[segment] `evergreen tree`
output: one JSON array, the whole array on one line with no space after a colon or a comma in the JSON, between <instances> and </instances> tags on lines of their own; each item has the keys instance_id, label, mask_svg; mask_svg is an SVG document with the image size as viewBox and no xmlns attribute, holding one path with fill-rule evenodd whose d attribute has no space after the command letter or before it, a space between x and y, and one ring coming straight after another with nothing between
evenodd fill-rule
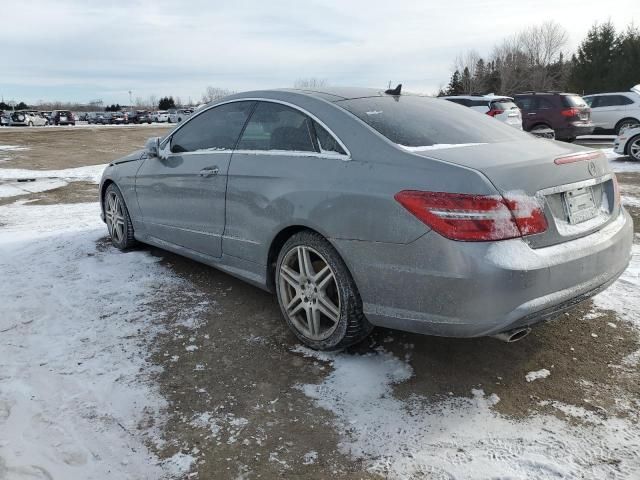
<instances>
[{"instance_id":1,"label":"evergreen tree","mask_svg":"<svg viewBox=\"0 0 640 480\"><path fill-rule=\"evenodd\" d=\"M615 28L610 21L601 25L594 24L580 46L573 60L573 66L570 76L570 87L578 93L585 94L611 91L613 87L614 70L617 66L616 57L620 48L619 41Z\"/></svg>"},{"instance_id":2,"label":"evergreen tree","mask_svg":"<svg viewBox=\"0 0 640 480\"><path fill-rule=\"evenodd\" d=\"M171 109L176 108L175 102L173 98L174 97L164 97L160 99L158 106L159 110L167 110Z\"/></svg>"},{"instance_id":3,"label":"evergreen tree","mask_svg":"<svg viewBox=\"0 0 640 480\"><path fill-rule=\"evenodd\" d=\"M460 71L456 70L452 75L451 79L447 88L446 93L448 95L461 95L464 91L463 85L461 80Z\"/></svg>"}]
</instances>

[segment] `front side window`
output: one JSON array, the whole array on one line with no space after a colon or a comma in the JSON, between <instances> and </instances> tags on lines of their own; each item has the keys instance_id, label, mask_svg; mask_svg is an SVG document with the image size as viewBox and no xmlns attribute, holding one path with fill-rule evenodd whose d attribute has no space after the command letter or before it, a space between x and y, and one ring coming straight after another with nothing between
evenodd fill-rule
<instances>
[{"instance_id":1,"label":"front side window","mask_svg":"<svg viewBox=\"0 0 640 480\"><path fill-rule=\"evenodd\" d=\"M251 117L237 147L240 150L270 150L316 152L317 150L314 144L311 119L299 111L285 105L267 102L260 102Z\"/></svg>"},{"instance_id":2,"label":"front side window","mask_svg":"<svg viewBox=\"0 0 640 480\"><path fill-rule=\"evenodd\" d=\"M523 133L488 116L482 116L472 111L458 108L450 102L432 98L409 95L397 96L384 96L363 98L341 101L334 103L353 114L394 143L408 147L419 147L440 144L492 143L526 139Z\"/></svg>"},{"instance_id":3,"label":"front side window","mask_svg":"<svg viewBox=\"0 0 640 480\"><path fill-rule=\"evenodd\" d=\"M247 101L243 102L235 102L221 105L208 110L194 117L175 133L171 140L171 153L181 153L208 150L229 150L233 149L250 113L251 109L255 102Z\"/></svg>"}]
</instances>

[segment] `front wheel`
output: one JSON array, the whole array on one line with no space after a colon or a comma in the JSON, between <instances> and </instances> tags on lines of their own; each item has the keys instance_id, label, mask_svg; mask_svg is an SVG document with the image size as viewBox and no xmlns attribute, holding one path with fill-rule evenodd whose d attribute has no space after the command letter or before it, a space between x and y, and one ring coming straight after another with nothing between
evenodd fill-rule
<instances>
[{"instance_id":1,"label":"front wheel","mask_svg":"<svg viewBox=\"0 0 640 480\"><path fill-rule=\"evenodd\" d=\"M282 248L277 261L275 282L279 304L286 322L298 339L311 348L319 350L338 350L357 343L367 337L373 328L363 314L362 303L355 283L343 260L333 246L325 239L317 233L306 231L292 236Z\"/></svg>"},{"instance_id":2,"label":"front wheel","mask_svg":"<svg viewBox=\"0 0 640 480\"><path fill-rule=\"evenodd\" d=\"M106 189L104 201L104 207L105 219L112 243L117 248L121 250L126 250L136 244L133 227L124 199L120 191L116 185L112 183Z\"/></svg>"},{"instance_id":3,"label":"front wheel","mask_svg":"<svg viewBox=\"0 0 640 480\"><path fill-rule=\"evenodd\" d=\"M627 151L628 155L635 160L640 161L640 135L636 135L636 136L630 139L628 144Z\"/></svg>"}]
</instances>

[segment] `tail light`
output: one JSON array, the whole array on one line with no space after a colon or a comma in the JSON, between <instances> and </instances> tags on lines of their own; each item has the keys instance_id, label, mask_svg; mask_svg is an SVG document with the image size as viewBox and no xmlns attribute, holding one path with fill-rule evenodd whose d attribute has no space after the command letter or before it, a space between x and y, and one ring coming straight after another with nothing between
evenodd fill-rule
<instances>
[{"instance_id":1,"label":"tail light","mask_svg":"<svg viewBox=\"0 0 640 480\"><path fill-rule=\"evenodd\" d=\"M463 241L484 241L509 239L544 232L547 228L547 222L537 200L525 195L477 195L453 193L406 190L396 194L394 198L407 210L432 229L449 239Z\"/></svg>"},{"instance_id":2,"label":"tail light","mask_svg":"<svg viewBox=\"0 0 640 480\"><path fill-rule=\"evenodd\" d=\"M494 116L504 113L504 110L492 109L487 112L487 116L488 115L492 117L496 117Z\"/></svg>"},{"instance_id":3,"label":"tail light","mask_svg":"<svg viewBox=\"0 0 640 480\"><path fill-rule=\"evenodd\" d=\"M563 109L560 113L565 117L572 118L570 117L575 117L579 116L580 112L580 109L576 108L568 108L567 109Z\"/></svg>"}]
</instances>

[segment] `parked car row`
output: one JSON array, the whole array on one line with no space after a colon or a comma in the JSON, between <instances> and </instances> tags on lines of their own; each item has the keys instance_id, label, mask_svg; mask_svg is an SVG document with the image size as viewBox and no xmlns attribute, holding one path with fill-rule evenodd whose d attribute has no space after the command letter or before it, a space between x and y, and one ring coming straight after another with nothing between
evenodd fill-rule
<instances>
[{"instance_id":1,"label":"parked car row","mask_svg":"<svg viewBox=\"0 0 640 480\"><path fill-rule=\"evenodd\" d=\"M167 123L180 123L190 116L195 110L188 108L156 111L138 110L119 112L82 112L78 114L66 110L46 111L22 110L13 112L9 111L0 111L0 126L34 126L57 125L75 125L77 121L85 121L90 124L102 125Z\"/></svg>"},{"instance_id":2,"label":"parked car row","mask_svg":"<svg viewBox=\"0 0 640 480\"><path fill-rule=\"evenodd\" d=\"M19 110L14 112L0 111L0 126L27 126L66 125L75 125L77 118L72 112L63 110L49 111L44 112L32 110Z\"/></svg>"},{"instance_id":3,"label":"parked car row","mask_svg":"<svg viewBox=\"0 0 640 480\"><path fill-rule=\"evenodd\" d=\"M618 134L626 127L640 124L640 85L636 85L628 92L618 92L588 95L584 97L573 93L557 92L523 92L510 97L493 95L447 96L440 98L469 107L493 117L516 128L530 132L537 136L548 137L571 142L578 136L591 134L595 131L611 130Z\"/></svg>"}]
</instances>

